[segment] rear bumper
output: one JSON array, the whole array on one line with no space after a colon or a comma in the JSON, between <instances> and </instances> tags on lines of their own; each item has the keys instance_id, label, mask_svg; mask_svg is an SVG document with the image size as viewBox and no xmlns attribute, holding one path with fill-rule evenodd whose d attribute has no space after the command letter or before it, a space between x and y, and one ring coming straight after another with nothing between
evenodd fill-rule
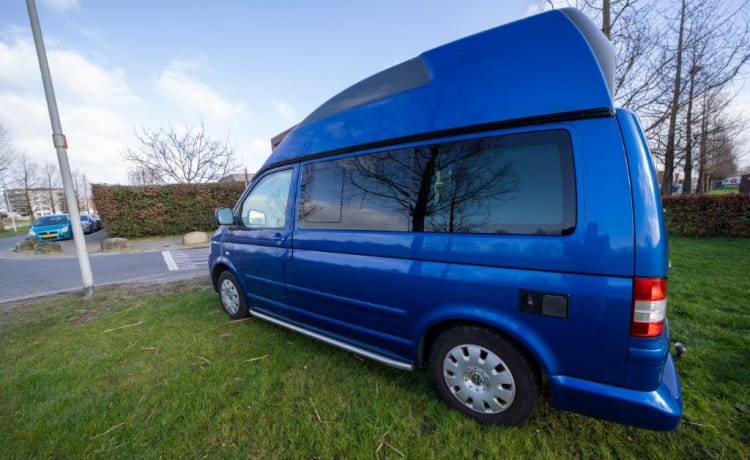
<instances>
[{"instance_id":1,"label":"rear bumper","mask_svg":"<svg viewBox=\"0 0 750 460\"><path fill-rule=\"evenodd\" d=\"M652 391L641 391L564 376L549 376L548 384L553 407L642 428L663 431L672 431L679 425L682 415L683 407L680 382L670 355L664 366L660 387Z\"/></svg>"}]
</instances>

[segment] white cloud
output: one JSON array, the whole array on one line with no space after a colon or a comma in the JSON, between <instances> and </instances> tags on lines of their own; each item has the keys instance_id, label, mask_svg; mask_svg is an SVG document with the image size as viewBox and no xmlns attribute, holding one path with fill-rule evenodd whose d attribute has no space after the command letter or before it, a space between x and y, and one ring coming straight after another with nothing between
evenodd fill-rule
<instances>
[{"instance_id":1,"label":"white cloud","mask_svg":"<svg viewBox=\"0 0 750 460\"><path fill-rule=\"evenodd\" d=\"M271 153L271 147L270 138L268 139L253 138L249 142L248 149L244 152L243 157L244 164L248 169L248 171L255 173L263 164Z\"/></svg>"},{"instance_id":2,"label":"white cloud","mask_svg":"<svg viewBox=\"0 0 750 460\"><path fill-rule=\"evenodd\" d=\"M296 118L296 112L294 108L288 104L284 102L278 102L276 105L276 109L279 115L284 118L288 119L292 119Z\"/></svg>"},{"instance_id":3,"label":"white cloud","mask_svg":"<svg viewBox=\"0 0 750 460\"><path fill-rule=\"evenodd\" d=\"M129 89L124 72L120 69L106 69L74 51L52 47L47 52L57 98L63 132L68 139L69 148L68 152L71 168L79 170L93 182L126 183L126 168L120 154L132 140L132 124L127 117L135 113L141 102ZM51 128L35 50L30 39L16 36L4 42L0 40L0 123L7 127L14 147L21 153L26 153L32 161L41 164L50 162L58 164L51 138Z\"/></svg>"},{"instance_id":4,"label":"white cloud","mask_svg":"<svg viewBox=\"0 0 750 460\"><path fill-rule=\"evenodd\" d=\"M73 51L59 51L51 53L50 62L51 70L55 79L55 86L60 88L65 97L80 101L104 103L108 105L122 103L127 104L138 100L131 94L125 79L125 72L121 69L108 70L101 68L87 60L79 54Z\"/></svg>"},{"instance_id":5,"label":"white cloud","mask_svg":"<svg viewBox=\"0 0 750 460\"><path fill-rule=\"evenodd\" d=\"M129 90L124 71L120 69L105 69L91 62L79 53L69 50L48 50L47 55L56 95L61 99L91 103L128 104L139 101ZM0 42L0 85L6 89L25 92L37 92L43 90L35 47L30 39L18 38L11 44Z\"/></svg>"},{"instance_id":6,"label":"white cloud","mask_svg":"<svg viewBox=\"0 0 750 460\"><path fill-rule=\"evenodd\" d=\"M41 0L42 4L51 9L58 11L64 11L78 8L78 0Z\"/></svg>"},{"instance_id":7,"label":"white cloud","mask_svg":"<svg viewBox=\"0 0 750 460\"><path fill-rule=\"evenodd\" d=\"M173 59L170 63L170 68L180 73L184 73L209 70L207 66L204 63L202 59Z\"/></svg>"},{"instance_id":8,"label":"white cloud","mask_svg":"<svg viewBox=\"0 0 750 460\"><path fill-rule=\"evenodd\" d=\"M34 46L30 41L17 41L10 45L0 42L0 82L5 89L27 88L32 82L41 86L41 80L39 76L39 69ZM37 78L28 78L34 75Z\"/></svg>"},{"instance_id":9,"label":"white cloud","mask_svg":"<svg viewBox=\"0 0 750 460\"><path fill-rule=\"evenodd\" d=\"M264 158L271 154L271 144L269 139L252 139L250 146L250 154L256 157L262 157Z\"/></svg>"},{"instance_id":10,"label":"white cloud","mask_svg":"<svg viewBox=\"0 0 750 460\"><path fill-rule=\"evenodd\" d=\"M163 71L157 82L157 90L161 96L170 101L190 115L217 121L226 120L232 116L245 111L245 107L241 104L232 103L225 99L215 90L210 86L195 79L188 75L188 71L200 69L203 65L190 61L173 60L169 68Z\"/></svg>"}]
</instances>

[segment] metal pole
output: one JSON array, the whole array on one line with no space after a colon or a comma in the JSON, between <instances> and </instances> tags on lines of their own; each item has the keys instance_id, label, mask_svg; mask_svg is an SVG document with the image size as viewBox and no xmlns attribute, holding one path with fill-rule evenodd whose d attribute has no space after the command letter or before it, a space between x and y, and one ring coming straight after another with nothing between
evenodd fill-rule
<instances>
[{"instance_id":1,"label":"metal pole","mask_svg":"<svg viewBox=\"0 0 750 460\"><path fill-rule=\"evenodd\" d=\"M84 236L80 222L80 217L78 205L73 186L73 182L67 155L67 142L62 130L45 49L38 17L34 0L26 0L33 35L46 97L53 134L53 142L58 158L66 200L68 207L83 284L84 298L92 298L94 291L94 284Z\"/></svg>"},{"instance_id":2,"label":"metal pole","mask_svg":"<svg viewBox=\"0 0 750 460\"><path fill-rule=\"evenodd\" d=\"M8 196L7 187L5 183L4 178L3 180L4 192L7 210L11 218L14 233L17 233L17 229L15 219L15 213L11 208Z\"/></svg>"}]
</instances>

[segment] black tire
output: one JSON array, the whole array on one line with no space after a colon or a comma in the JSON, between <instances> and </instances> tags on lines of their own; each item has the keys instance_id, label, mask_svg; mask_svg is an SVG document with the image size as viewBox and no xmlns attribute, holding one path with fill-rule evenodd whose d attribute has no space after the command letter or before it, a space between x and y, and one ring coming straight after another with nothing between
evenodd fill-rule
<instances>
[{"instance_id":1,"label":"black tire","mask_svg":"<svg viewBox=\"0 0 750 460\"><path fill-rule=\"evenodd\" d=\"M218 291L223 309L229 317L236 320L249 317L249 310L241 286L234 275L230 271L226 270L219 275L217 282Z\"/></svg>"},{"instance_id":2,"label":"black tire","mask_svg":"<svg viewBox=\"0 0 750 460\"><path fill-rule=\"evenodd\" d=\"M430 348L429 369L432 382L441 398L450 406L481 423L496 424L511 426L522 424L533 412L539 398L540 378L535 367L523 351L516 344L500 335L485 328L473 326L462 326L448 330L437 337Z\"/></svg>"}]
</instances>

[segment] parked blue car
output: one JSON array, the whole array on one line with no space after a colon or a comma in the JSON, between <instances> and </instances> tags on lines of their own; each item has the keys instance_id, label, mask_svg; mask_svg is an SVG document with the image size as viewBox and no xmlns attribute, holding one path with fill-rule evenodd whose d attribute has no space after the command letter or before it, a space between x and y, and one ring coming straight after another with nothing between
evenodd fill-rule
<instances>
[{"instance_id":1,"label":"parked blue car","mask_svg":"<svg viewBox=\"0 0 750 460\"><path fill-rule=\"evenodd\" d=\"M70 219L68 214L56 214L54 215L42 216L36 219L30 228L28 235L32 236L44 241L54 241L71 239L73 236Z\"/></svg>"},{"instance_id":2,"label":"parked blue car","mask_svg":"<svg viewBox=\"0 0 750 460\"><path fill-rule=\"evenodd\" d=\"M521 20L439 47L355 84L323 104L284 137L233 208L218 208L209 259L210 275L227 315L236 319L251 315L402 370L426 367L438 394L448 405L481 422L518 425L532 415L544 384L554 407L648 429L674 430L682 417L681 385L672 359L667 318L668 246L660 198L651 156L636 115L614 106L614 52L608 40L581 11L563 8Z\"/></svg>"}]
</instances>

